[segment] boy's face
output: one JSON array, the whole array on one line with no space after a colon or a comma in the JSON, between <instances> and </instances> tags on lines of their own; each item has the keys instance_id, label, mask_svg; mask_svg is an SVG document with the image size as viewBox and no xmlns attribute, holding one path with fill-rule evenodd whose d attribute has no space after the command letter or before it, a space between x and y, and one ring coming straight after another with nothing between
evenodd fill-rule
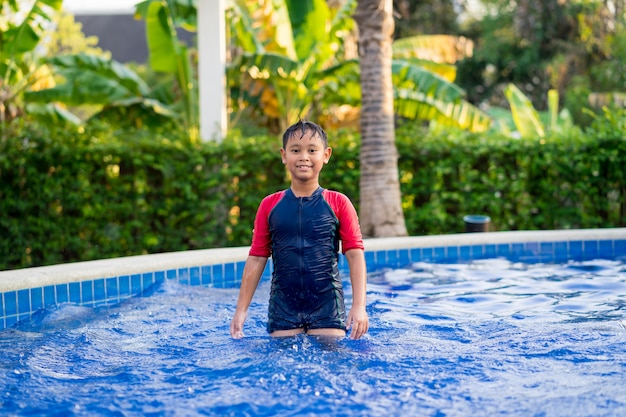
<instances>
[{"instance_id":1,"label":"boy's face","mask_svg":"<svg viewBox=\"0 0 626 417\"><path fill-rule=\"evenodd\" d=\"M300 135L290 137L284 149L281 149L282 160L291 174L292 180L296 180L302 182L307 182L311 180L317 181L324 164L328 163L332 152L331 147L325 147L323 142L318 135L314 136L314 132L308 131L301 138Z\"/></svg>"}]
</instances>

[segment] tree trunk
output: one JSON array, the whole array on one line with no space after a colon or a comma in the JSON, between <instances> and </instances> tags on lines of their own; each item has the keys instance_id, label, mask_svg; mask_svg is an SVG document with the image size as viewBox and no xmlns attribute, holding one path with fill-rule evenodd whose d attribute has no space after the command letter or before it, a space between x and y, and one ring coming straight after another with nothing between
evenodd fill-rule
<instances>
[{"instance_id":1,"label":"tree trunk","mask_svg":"<svg viewBox=\"0 0 626 417\"><path fill-rule=\"evenodd\" d=\"M359 29L359 49L362 97L361 124L362 143L360 157L360 222L363 234L368 237L385 237L406 236L407 232L401 204L401 196L397 162L398 156L395 144L393 89L391 71L392 49L392 37L394 28L392 0L359 0L354 16Z\"/></svg>"}]
</instances>

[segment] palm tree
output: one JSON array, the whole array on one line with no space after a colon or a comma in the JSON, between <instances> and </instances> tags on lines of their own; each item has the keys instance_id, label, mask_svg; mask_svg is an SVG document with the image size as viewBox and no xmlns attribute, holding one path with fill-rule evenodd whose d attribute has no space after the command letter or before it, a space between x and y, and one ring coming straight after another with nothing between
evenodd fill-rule
<instances>
[{"instance_id":1,"label":"palm tree","mask_svg":"<svg viewBox=\"0 0 626 417\"><path fill-rule=\"evenodd\" d=\"M359 45L361 92L362 97L361 122L361 130L362 140L360 158L360 222L364 236L377 237L406 236L407 232L402 208L397 161L398 157L395 142L394 113L394 91L392 83L392 38L394 27L392 0L359 0L354 16L359 30Z\"/></svg>"}]
</instances>

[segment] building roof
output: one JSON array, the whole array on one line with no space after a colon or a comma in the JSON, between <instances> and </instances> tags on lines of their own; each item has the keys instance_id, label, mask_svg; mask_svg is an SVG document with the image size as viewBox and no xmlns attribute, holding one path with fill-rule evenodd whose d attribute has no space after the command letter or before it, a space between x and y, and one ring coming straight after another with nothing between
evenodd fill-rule
<instances>
[{"instance_id":1,"label":"building roof","mask_svg":"<svg viewBox=\"0 0 626 417\"><path fill-rule=\"evenodd\" d=\"M127 14L75 14L75 21L81 23L83 32L86 36L95 36L99 39L98 46L104 50L110 51L114 60L124 63L132 62L141 63L146 63L148 58L148 52L145 34L145 21L135 19L133 15ZM180 29L178 32L179 39L189 46L195 44L195 34Z\"/></svg>"}]
</instances>

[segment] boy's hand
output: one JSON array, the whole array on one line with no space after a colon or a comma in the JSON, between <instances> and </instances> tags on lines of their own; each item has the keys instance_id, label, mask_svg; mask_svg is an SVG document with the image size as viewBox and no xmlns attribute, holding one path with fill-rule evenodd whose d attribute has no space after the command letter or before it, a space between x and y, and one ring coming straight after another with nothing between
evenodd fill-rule
<instances>
[{"instance_id":1,"label":"boy's hand","mask_svg":"<svg viewBox=\"0 0 626 417\"><path fill-rule=\"evenodd\" d=\"M366 311L364 307L353 307L350 311L348 316L347 323L347 329L351 329L350 335L350 339L357 340L367 332L369 327L369 322L368 317Z\"/></svg>"},{"instance_id":2,"label":"boy's hand","mask_svg":"<svg viewBox=\"0 0 626 417\"><path fill-rule=\"evenodd\" d=\"M246 318L246 313L241 313L243 312L236 311L230 325L230 334L232 338L237 339L244 337L243 330L243 325Z\"/></svg>"}]
</instances>

